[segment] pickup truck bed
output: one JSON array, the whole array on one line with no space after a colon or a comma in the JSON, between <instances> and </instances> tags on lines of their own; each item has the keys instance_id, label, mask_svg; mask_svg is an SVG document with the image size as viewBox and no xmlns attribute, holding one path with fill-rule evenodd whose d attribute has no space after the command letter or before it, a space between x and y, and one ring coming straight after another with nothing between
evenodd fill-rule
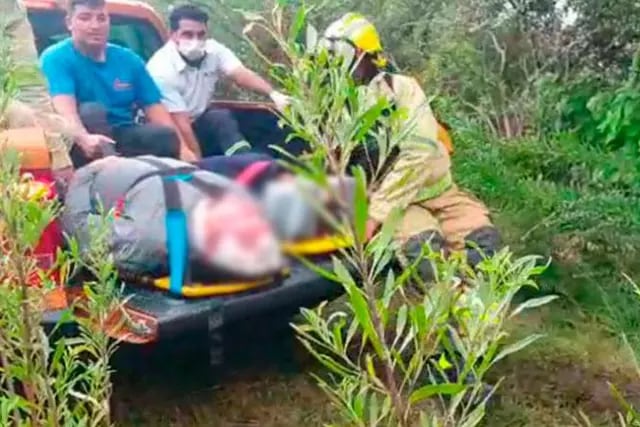
<instances>
[{"instance_id":1,"label":"pickup truck bed","mask_svg":"<svg viewBox=\"0 0 640 427\"><path fill-rule=\"evenodd\" d=\"M299 312L301 307L312 307L324 300L330 300L342 294L342 286L321 276L299 263L294 263L290 275L281 281L259 290L227 296L190 299L174 297L163 291L138 287L134 285L126 286L124 291L128 308L152 317L157 324L157 331L154 341L162 341L169 340L195 332L206 330L211 334L216 333L223 328L231 327L235 324L272 317L276 318L289 317ZM51 330L62 317L63 311L50 311L45 314L44 325L47 330ZM331 261L325 259L315 264L331 269ZM69 324L64 333L74 334L75 328Z\"/></svg>"}]
</instances>

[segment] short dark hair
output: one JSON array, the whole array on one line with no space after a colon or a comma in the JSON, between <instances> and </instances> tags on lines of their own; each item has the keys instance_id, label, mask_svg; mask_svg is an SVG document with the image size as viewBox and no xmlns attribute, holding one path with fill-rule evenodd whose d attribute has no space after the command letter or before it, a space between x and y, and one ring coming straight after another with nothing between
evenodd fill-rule
<instances>
[{"instance_id":1,"label":"short dark hair","mask_svg":"<svg viewBox=\"0 0 640 427\"><path fill-rule=\"evenodd\" d=\"M169 22L171 31L176 31L179 27L180 21L184 19L191 20L207 24L209 17L207 13L202 9L196 6L192 5L182 5L174 8L171 12L169 18Z\"/></svg>"},{"instance_id":2,"label":"short dark hair","mask_svg":"<svg viewBox=\"0 0 640 427\"><path fill-rule=\"evenodd\" d=\"M69 14L73 13L76 7L81 6L85 6L91 8L103 8L106 4L106 0L68 0L68 12Z\"/></svg>"}]
</instances>

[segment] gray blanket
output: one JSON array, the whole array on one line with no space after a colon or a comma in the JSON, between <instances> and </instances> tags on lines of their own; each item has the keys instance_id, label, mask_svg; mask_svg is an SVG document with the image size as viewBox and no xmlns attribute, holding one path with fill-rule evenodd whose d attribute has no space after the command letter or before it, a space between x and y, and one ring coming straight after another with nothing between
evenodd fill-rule
<instances>
[{"instance_id":1,"label":"gray blanket","mask_svg":"<svg viewBox=\"0 0 640 427\"><path fill-rule=\"evenodd\" d=\"M165 270L167 261L165 216L167 211L163 188L162 177L155 175L137 182L142 176L161 169L145 162L149 160L163 163L167 169L191 167L188 163L168 158L160 158L149 156L142 156L138 158L108 158L95 161L77 171L70 183L65 200L65 206L62 221L64 231L77 240L82 250L86 249L90 243L89 229L95 221L100 219L101 211L105 213L116 207L118 200L125 196L124 208L120 216L114 219L110 231L109 242L117 267L134 272L157 272ZM210 184L213 189L244 192L244 189L225 177L214 173L193 168L193 175ZM189 183L177 181L183 210L188 217L195 204L205 196L203 190Z\"/></svg>"}]
</instances>

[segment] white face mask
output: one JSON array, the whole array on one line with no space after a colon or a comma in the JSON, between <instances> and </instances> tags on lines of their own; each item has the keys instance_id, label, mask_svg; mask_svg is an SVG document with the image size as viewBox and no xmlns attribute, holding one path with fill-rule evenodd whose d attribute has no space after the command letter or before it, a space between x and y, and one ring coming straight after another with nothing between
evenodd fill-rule
<instances>
[{"instance_id":1,"label":"white face mask","mask_svg":"<svg viewBox=\"0 0 640 427\"><path fill-rule=\"evenodd\" d=\"M192 39L185 39L177 41L177 48L180 53L187 59L191 61L195 61L200 59L204 57L206 53L206 43L204 40Z\"/></svg>"}]
</instances>

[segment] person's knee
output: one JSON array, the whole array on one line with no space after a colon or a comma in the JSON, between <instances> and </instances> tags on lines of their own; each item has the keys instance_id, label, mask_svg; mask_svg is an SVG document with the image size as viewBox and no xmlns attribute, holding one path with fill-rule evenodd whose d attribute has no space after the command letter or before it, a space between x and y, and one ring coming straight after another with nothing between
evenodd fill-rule
<instances>
[{"instance_id":1,"label":"person's knee","mask_svg":"<svg viewBox=\"0 0 640 427\"><path fill-rule=\"evenodd\" d=\"M251 152L251 147L240 130L237 122L232 112L226 109L208 109L197 122L196 126L198 138L204 155L224 155Z\"/></svg>"},{"instance_id":2,"label":"person's knee","mask_svg":"<svg viewBox=\"0 0 640 427\"><path fill-rule=\"evenodd\" d=\"M209 124L217 127L227 125L231 123L235 123L235 119L231 111L227 109L208 109L204 114L204 118L207 122Z\"/></svg>"},{"instance_id":3,"label":"person's knee","mask_svg":"<svg viewBox=\"0 0 640 427\"><path fill-rule=\"evenodd\" d=\"M159 157L164 157L179 158L180 154L180 141L177 132L172 128L167 126L153 125L147 125L142 133L145 140L143 145L149 148L149 153Z\"/></svg>"},{"instance_id":4,"label":"person's knee","mask_svg":"<svg viewBox=\"0 0 640 427\"><path fill-rule=\"evenodd\" d=\"M94 102L89 102L85 103L81 103L78 107L78 114L81 121L87 130L91 133L106 135L110 135L111 131L107 116L107 110L102 104Z\"/></svg>"},{"instance_id":5,"label":"person's knee","mask_svg":"<svg viewBox=\"0 0 640 427\"><path fill-rule=\"evenodd\" d=\"M157 141L160 153L157 155L162 156L178 158L180 155L180 141L176 131L169 127L163 127L159 127L155 130L156 134L153 139Z\"/></svg>"},{"instance_id":6,"label":"person's knee","mask_svg":"<svg viewBox=\"0 0 640 427\"><path fill-rule=\"evenodd\" d=\"M465 238L465 246L467 254L467 262L472 267L476 267L483 259L492 257L500 248L502 244L501 235L495 226L489 225L477 229L468 234Z\"/></svg>"}]
</instances>

